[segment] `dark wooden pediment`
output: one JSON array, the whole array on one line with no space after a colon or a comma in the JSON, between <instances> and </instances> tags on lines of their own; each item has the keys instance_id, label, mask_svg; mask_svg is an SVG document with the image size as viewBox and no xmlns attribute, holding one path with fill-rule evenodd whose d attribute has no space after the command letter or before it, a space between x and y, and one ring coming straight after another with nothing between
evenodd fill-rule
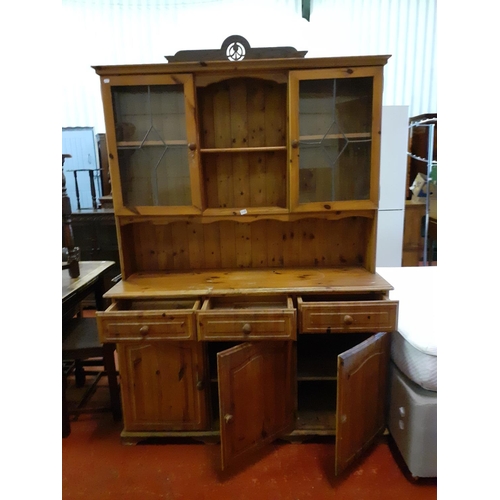
<instances>
[{"instance_id":1,"label":"dark wooden pediment","mask_svg":"<svg viewBox=\"0 0 500 500\"><path fill-rule=\"evenodd\" d=\"M237 35L232 35L225 39L220 49L187 50L179 51L174 56L165 56L168 62L218 61L232 61L236 62L244 60L253 59L290 58L303 58L308 51L298 51L292 47L270 47L252 48L248 42L244 37Z\"/></svg>"}]
</instances>

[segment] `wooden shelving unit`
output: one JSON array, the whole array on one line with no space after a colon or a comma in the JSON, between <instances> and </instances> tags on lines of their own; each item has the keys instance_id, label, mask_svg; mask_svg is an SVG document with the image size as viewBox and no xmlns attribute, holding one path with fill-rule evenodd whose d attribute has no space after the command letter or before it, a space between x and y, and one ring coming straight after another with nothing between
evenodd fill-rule
<instances>
[{"instance_id":1,"label":"wooden shelving unit","mask_svg":"<svg viewBox=\"0 0 500 500\"><path fill-rule=\"evenodd\" d=\"M97 317L103 342L117 342L122 380L124 440L176 434L221 439L222 467L232 466L276 438L336 434L337 473L341 472L385 426L384 407L390 332L396 324L397 303L387 300L391 285L375 273L383 65L389 56L307 59L299 57L263 60L182 62L154 65L96 66L101 82L123 280L105 295L114 303ZM187 300L196 305L181 310L160 305L164 300ZM126 303L141 301L145 308L127 307Z\"/></svg>"}]
</instances>

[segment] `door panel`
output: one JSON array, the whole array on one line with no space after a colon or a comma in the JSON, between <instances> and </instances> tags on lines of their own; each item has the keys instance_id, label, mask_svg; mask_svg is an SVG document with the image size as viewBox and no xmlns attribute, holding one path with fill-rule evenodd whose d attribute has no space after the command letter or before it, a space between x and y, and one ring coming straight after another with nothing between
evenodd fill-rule
<instances>
[{"instance_id":1,"label":"door panel","mask_svg":"<svg viewBox=\"0 0 500 500\"><path fill-rule=\"evenodd\" d=\"M390 349L390 335L386 333L378 333L360 344L338 356L337 424L336 449L336 476L344 470L372 443L375 438L385 428L385 411L387 387L387 374Z\"/></svg>"},{"instance_id":2,"label":"door panel","mask_svg":"<svg viewBox=\"0 0 500 500\"><path fill-rule=\"evenodd\" d=\"M294 417L292 378L292 342L261 342L257 344L246 343L218 353L218 371L221 441L222 469L248 456L279 436L292 430Z\"/></svg>"},{"instance_id":3,"label":"door panel","mask_svg":"<svg viewBox=\"0 0 500 500\"><path fill-rule=\"evenodd\" d=\"M290 124L289 128L291 149L290 158L292 168L290 190L291 211L325 211L339 209L349 209L376 208L378 201L378 159L380 155L380 99L382 92L382 72L375 68L365 67L347 71L339 69L290 71L289 76Z\"/></svg>"},{"instance_id":4,"label":"door panel","mask_svg":"<svg viewBox=\"0 0 500 500\"><path fill-rule=\"evenodd\" d=\"M102 194L101 181L97 165L96 149L94 131L93 127L72 127L62 129L62 151L66 154L71 154L71 158L67 158L64 163L63 168L66 180L66 189L71 202L71 208L73 212L82 209L92 209L93 205L91 184L94 184L94 188L96 195L95 203ZM93 177L91 177L89 171L92 171Z\"/></svg>"},{"instance_id":5,"label":"door panel","mask_svg":"<svg viewBox=\"0 0 500 500\"><path fill-rule=\"evenodd\" d=\"M103 101L106 111L106 126L110 160L110 170L114 185L113 196L115 213L123 215L139 214L146 215L201 214L201 184L195 119L194 86L192 74L174 75L150 75L137 79L126 76L116 76L102 80Z\"/></svg>"},{"instance_id":6,"label":"door panel","mask_svg":"<svg viewBox=\"0 0 500 500\"><path fill-rule=\"evenodd\" d=\"M117 344L121 373L124 431L132 431L201 430L207 427L206 393L204 386L203 346L196 342L183 341L179 342L126 342Z\"/></svg>"}]
</instances>

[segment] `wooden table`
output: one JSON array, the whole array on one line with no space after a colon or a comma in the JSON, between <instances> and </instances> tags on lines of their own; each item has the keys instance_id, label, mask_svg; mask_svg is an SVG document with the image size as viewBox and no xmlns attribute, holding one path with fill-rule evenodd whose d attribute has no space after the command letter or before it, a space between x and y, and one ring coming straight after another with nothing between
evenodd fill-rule
<instances>
[{"instance_id":1,"label":"wooden table","mask_svg":"<svg viewBox=\"0 0 500 500\"><path fill-rule=\"evenodd\" d=\"M114 261L83 261L79 263L80 267L80 276L77 278L70 278L68 269L62 269L62 317L63 321L72 317L75 311L75 307L90 294L94 293L96 304L96 308L100 310L104 309L104 303L103 299L104 287L103 276L106 271L114 265ZM65 394L66 390L65 383L65 377L63 376L62 428L62 434L64 438L70 434L70 425Z\"/></svg>"},{"instance_id":2,"label":"wooden table","mask_svg":"<svg viewBox=\"0 0 500 500\"><path fill-rule=\"evenodd\" d=\"M62 269L62 318L66 319L68 315L72 315L72 312L77 305L90 294L94 293L97 310L104 310L104 304L103 297L104 289L103 274L115 264L113 261L80 261L80 276L77 278L70 278L68 269Z\"/></svg>"}]
</instances>

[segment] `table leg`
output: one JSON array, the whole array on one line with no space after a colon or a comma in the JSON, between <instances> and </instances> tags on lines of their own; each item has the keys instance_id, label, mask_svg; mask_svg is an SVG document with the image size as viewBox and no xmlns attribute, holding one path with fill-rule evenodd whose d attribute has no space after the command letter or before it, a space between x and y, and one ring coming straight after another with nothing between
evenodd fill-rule
<instances>
[{"instance_id":1,"label":"table leg","mask_svg":"<svg viewBox=\"0 0 500 500\"><path fill-rule=\"evenodd\" d=\"M121 420L121 413L120 392L118 383L116 367L114 359L115 344L104 343L103 345L104 353L104 365L108 380L110 394L110 398L113 417L115 421Z\"/></svg>"},{"instance_id":2,"label":"table leg","mask_svg":"<svg viewBox=\"0 0 500 500\"><path fill-rule=\"evenodd\" d=\"M62 437L64 438L69 436L71 432L71 429L67 403L66 396L67 382L66 375L63 367L62 380Z\"/></svg>"},{"instance_id":3,"label":"table leg","mask_svg":"<svg viewBox=\"0 0 500 500\"><path fill-rule=\"evenodd\" d=\"M104 304L103 293L104 295L104 280L102 275L101 274L95 283L94 288L94 293L96 306L96 310L103 310L105 309Z\"/></svg>"}]
</instances>

